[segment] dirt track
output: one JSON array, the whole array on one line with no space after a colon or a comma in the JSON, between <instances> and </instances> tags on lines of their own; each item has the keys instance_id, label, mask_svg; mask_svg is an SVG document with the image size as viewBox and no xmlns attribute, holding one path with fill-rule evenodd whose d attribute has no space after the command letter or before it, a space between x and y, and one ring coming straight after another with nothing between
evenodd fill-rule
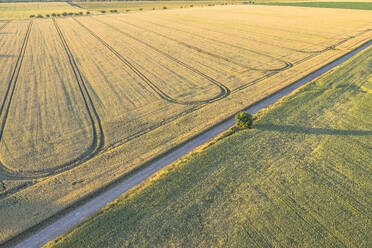
<instances>
[{"instance_id":1,"label":"dirt track","mask_svg":"<svg viewBox=\"0 0 372 248\"><path fill-rule=\"evenodd\" d=\"M25 247L29 248L40 247L65 232L115 199L130 189L142 182L162 168L172 163L190 151L208 141L233 125L235 121L234 118L230 118L212 128L208 131L189 141L184 144L170 153L155 161L147 167L143 169L101 194L52 223L14 246L17 248ZM258 102L246 109L249 113L255 113L277 101L290 93L299 87L309 82L344 62L363 50L372 45L372 39L357 48L323 67L310 73L306 76L281 90Z\"/></svg>"}]
</instances>

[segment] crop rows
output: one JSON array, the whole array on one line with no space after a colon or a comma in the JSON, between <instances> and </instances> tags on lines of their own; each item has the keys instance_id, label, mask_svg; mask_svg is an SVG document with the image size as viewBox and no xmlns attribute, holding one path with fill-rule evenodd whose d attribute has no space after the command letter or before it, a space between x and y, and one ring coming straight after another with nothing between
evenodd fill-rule
<instances>
[{"instance_id":1,"label":"crop rows","mask_svg":"<svg viewBox=\"0 0 372 248\"><path fill-rule=\"evenodd\" d=\"M53 19L53 23L62 43L67 56L80 92L84 100L85 107L90 119L92 131L92 141L88 149L76 158L72 160L54 167L52 170L50 168L43 170L32 170L24 172L16 172L2 164L2 175L10 179L34 179L44 177L62 172L83 163L93 157L101 151L109 151L108 147L111 149L130 141L182 116L189 114L196 110L201 108L205 104L213 102L223 98L229 95L231 91L228 87L202 72L190 66L158 48L110 24L95 18L95 20L120 33L148 47L158 53L163 55L171 60L200 75L208 80L220 88L220 93L216 96L205 100L193 101L181 101L171 97L128 60L102 38L76 18L73 18L78 24L86 30L98 41L102 44L110 51L127 67L131 70L161 98L171 103L186 105L195 105L190 109L184 111L163 121L159 124L151 126L145 130L135 133L108 146L104 150L104 133L101 121L82 75L66 40L56 21ZM241 64L230 59L204 50L200 48L150 29L128 22L122 19L116 18L119 21L133 27L147 31L171 41L202 54L213 58L223 60L229 63L237 65L243 68L255 71L268 72L263 76L255 79L233 90L234 93L292 67L292 63L278 59L284 63L284 67L279 68L265 69L254 68ZM31 21L28 28L10 81L6 93L0 112L2 117L2 127L0 135L0 140L4 130L11 101L23 59L29 36L31 31L32 21ZM296 52L318 54L331 50L357 36L371 31L370 29L366 29L353 36L350 36L332 45L320 50L307 51L305 50L295 50ZM242 50L247 50L252 52L252 50L239 46L179 29L157 23L149 23L168 28L214 42L232 46ZM269 55L259 53L257 54L277 59ZM303 62L315 55L310 56L300 61ZM6 22L1 28L3 28L10 22Z\"/></svg>"},{"instance_id":2,"label":"crop rows","mask_svg":"<svg viewBox=\"0 0 372 248\"><path fill-rule=\"evenodd\" d=\"M319 64L344 53L348 46L356 46L364 36L368 38L371 30L361 24L348 27L347 31L359 27L346 35L341 27L331 35L324 30L318 38L310 39L308 34L321 29L308 30L301 35L301 30L290 31L284 26L270 34L271 28L258 26L255 32L253 23L244 28L246 24L237 8L232 8L229 13L237 12L238 22L230 27L223 23L229 15L217 9L200 10L213 21L199 20L192 11L178 19L178 10L164 14L156 13L125 15L113 15L35 20L29 22L9 79L0 111L0 157L2 161L0 169L0 199L6 207L13 204L12 198L43 186L46 203L55 196L67 199L55 211L81 197L68 197L71 190L93 182L90 178L108 175L107 180L129 172L165 150L173 147L182 140L177 137L188 137L204 130L210 125L252 103L249 99L259 100L292 81L287 77L292 71L296 78L301 77L313 62ZM94 181L94 186L81 187L84 193L91 192L102 186L104 182ZM45 213L31 221L20 224L19 231L43 218ZM57 190L52 198L50 191L56 184L66 188L65 193ZM203 116L217 116L209 123ZM0 28L4 30L10 27L7 21ZM356 207L363 210L364 205L356 203ZM12 34L7 34L3 39L10 39ZM222 17L221 21L215 20L218 16ZM230 105L230 112L224 113ZM333 41L332 36L340 36ZM191 124L197 119L199 124ZM281 34L289 39L282 39Z\"/></svg>"}]
</instances>

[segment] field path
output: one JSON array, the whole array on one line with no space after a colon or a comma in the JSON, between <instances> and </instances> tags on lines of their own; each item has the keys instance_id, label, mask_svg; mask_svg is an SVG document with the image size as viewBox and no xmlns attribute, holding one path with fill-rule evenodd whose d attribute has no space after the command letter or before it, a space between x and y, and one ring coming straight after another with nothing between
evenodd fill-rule
<instances>
[{"instance_id":1,"label":"field path","mask_svg":"<svg viewBox=\"0 0 372 248\"><path fill-rule=\"evenodd\" d=\"M60 218L53 223L45 227L17 244L13 247L20 248L24 247L33 248L40 247L73 227L121 195L142 182L164 167L172 163L184 155L231 127L235 122L234 118L232 117L213 127L206 132L190 140L166 155L158 159L153 161L153 163L141 170L89 201ZM309 82L344 62L364 50L372 44L372 39L357 48L326 65L308 74L308 75L262 100L250 106L245 110L253 114L262 109L267 107L293 91L299 87Z\"/></svg>"}]
</instances>

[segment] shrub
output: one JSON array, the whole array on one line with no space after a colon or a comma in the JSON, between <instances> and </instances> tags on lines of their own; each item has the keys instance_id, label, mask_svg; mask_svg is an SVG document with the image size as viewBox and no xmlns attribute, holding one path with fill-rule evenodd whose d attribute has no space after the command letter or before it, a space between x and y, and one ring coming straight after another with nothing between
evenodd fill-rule
<instances>
[{"instance_id":1,"label":"shrub","mask_svg":"<svg viewBox=\"0 0 372 248\"><path fill-rule=\"evenodd\" d=\"M194 5L190 5L190 7L194 7Z\"/></svg>"},{"instance_id":2,"label":"shrub","mask_svg":"<svg viewBox=\"0 0 372 248\"><path fill-rule=\"evenodd\" d=\"M58 18L60 15L58 12L57 14Z\"/></svg>"},{"instance_id":3,"label":"shrub","mask_svg":"<svg viewBox=\"0 0 372 248\"><path fill-rule=\"evenodd\" d=\"M155 8L152 9L155 10Z\"/></svg>"},{"instance_id":4,"label":"shrub","mask_svg":"<svg viewBox=\"0 0 372 248\"><path fill-rule=\"evenodd\" d=\"M180 8L183 8L183 6L180 6Z\"/></svg>"},{"instance_id":5,"label":"shrub","mask_svg":"<svg viewBox=\"0 0 372 248\"><path fill-rule=\"evenodd\" d=\"M80 15L83 15L83 12L79 12Z\"/></svg>"},{"instance_id":6,"label":"shrub","mask_svg":"<svg viewBox=\"0 0 372 248\"><path fill-rule=\"evenodd\" d=\"M30 15L30 18L34 18L36 16L34 15Z\"/></svg>"},{"instance_id":7,"label":"shrub","mask_svg":"<svg viewBox=\"0 0 372 248\"><path fill-rule=\"evenodd\" d=\"M253 121L252 115L247 112L239 112L239 113L235 115L236 122L236 126L242 128L251 128Z\"/></svg>"},{"instance_id":8,"label":"shrub","mask_svg":"<svg viewBox=\"0 0 372 248\"><path fill-rule=\"evenodd\" d=\"M56 13L52 13L52 17L56 17L58 15Z\"/></svg>"},{"instance_id":9,"label":"shrub","mask_svg":"<svg viewBox=\"0 0 372 248\"><path fill-rule=\"evenodd\" d=\"M167 9L166 5L165 7L164 5L163 9Z\"/></svg>"},{"instance_id":10,"label":"shrub","mask_svg":"<svg viewBox=\"0 0 372 248\"><path fill-rule=\"evenodd\" d=\"M67 12L63 12L62 14L63 16L67 16L69 14Z\"/></svg>"},{"instance_id":11,"label":"shrub","mask_svg":"<svg viewBox=\"0 0 372 248\"><path fill-rule=\"evenodd\" d=\"M101 10L101 13L106 13L106 11L105 10Z\"/></svg>"},{"instance_id":12,"label":"shrub","mask_svg":"<svg viewBox=\"0 0 372 248\"><path fill-rule=\"evenodd\" d=\"M117 13L119 11L115 10L110 10L111 13Z\"/></svg>"},{"instance_id":13,"label":"shrub","mask_svg":"<svg viewBox=\"0 0 372 248\"><path fill-rule=\"evenodd\" d=\"M129 12L131 10L127 9L126 12Z\"/></svg>"},{"instance_id":14,"label":"shrub","mask_svg":"<svg viewBox=\"0 0 372 248\"><path fill-rule=\"evenodd\" d=\"M139 8L139 11L142 11L143 9L144 8Z\"/></svg>"},{"instance_id":15,"label":"shrub","mask_svg":"<svg viewBox=\"0 0 372 248\"><path fill-rule=\"evenodd\" d=\"M68 15L72 16L74 13L70 12Z\"/></svg>"},{"instance_id":16,"label":"shrub","mask_svg":"<svg viewBox=\"0 0 372 248\"><path fill-rule=\"evenodd\" d=\"M74 13L74 15L79 16L77 15L81 15L78 13Z\"/></svg>"},{"instance_id":17,"label":"shrub","mask_svg":"<svg viewBox=\"0 0 372 248\"><path fill-rule=\"evenodd\" d=\"M51 16L48 14L46 14L46 17L49 18Z\"/></svg>"},{"instance_id":18,"label":"shrub","mask_svg":"<svg viewBox=\"0 0 372 248\"><path fill-rule=\"evenodd\" d=\"M86 15L90 15L90 12L88 11L87 10Z\"/></svg>"},{"instance_id":19,"label":"shrub","mask_svg":"<svg viewBox=\"0 0 372 248\"><path fill-rule=\"evenodd\" d=\"M37 18L43 18L43 15L39 14L38 13Z\"/></svg>"}]
</instances>

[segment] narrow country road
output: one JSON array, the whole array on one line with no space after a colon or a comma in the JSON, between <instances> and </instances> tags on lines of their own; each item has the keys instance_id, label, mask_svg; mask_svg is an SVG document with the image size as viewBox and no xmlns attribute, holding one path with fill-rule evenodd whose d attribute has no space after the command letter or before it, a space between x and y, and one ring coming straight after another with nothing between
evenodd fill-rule
<instances>
[{"instance_id":1,"label":"narrow country road","mask_svg":"<svg viewBox=\"0 0 372 248\"><path fill-rule=\"evenodd\" d=\"M172 163L195 148L203 144L234 125L235 119L231 118L215 126L208 131L190 140L170 153L155 161L147 167L141 170L130 177L124 180L108 190L70 212L64 216L15 245L16 248L35 248L40 247L73 227L89 216L93 214L104 206L143 181L164 167ZM287 95L299 87L309 82L349 59L358 53L364 50L372 44L372 39L352 51L339 58L317 70L312 72L306 76L283 89L278 91L265 99L256 103L245 110L253 114L264 108L265 108Z\"/></svg>"}]
</instances>

